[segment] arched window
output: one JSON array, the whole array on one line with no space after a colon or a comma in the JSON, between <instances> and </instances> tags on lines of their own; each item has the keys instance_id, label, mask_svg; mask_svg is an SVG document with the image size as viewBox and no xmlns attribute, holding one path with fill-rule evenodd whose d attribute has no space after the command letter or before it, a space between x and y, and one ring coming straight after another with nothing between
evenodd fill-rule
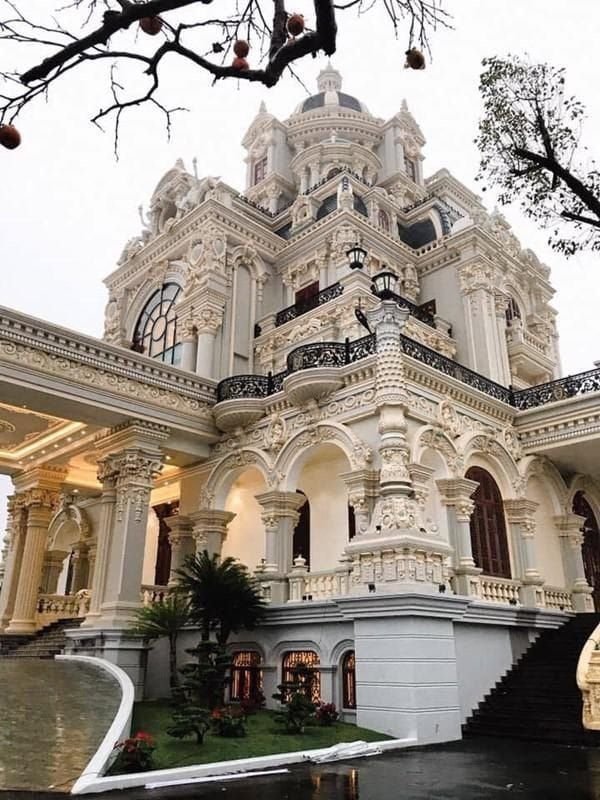
<instances>
[{"instance_id":1,"label":"arched window","mask_svg":"<svg viewBox=\"0 0 600 800\"><path fill-rule=\"evenodd\" d=\"M471 467L467 472L465 478L475 481L480 483L473 496L474 508L470 521L471 540L474 560L477 566L487 575L507 578L511 578L510 562L502 497L499 489L494 479L486 470L479 467Z\"/></svg>"},{"instance_id":2,"label":"arched window","mask_svg":"<svg viewBox=\"0 0 600 800\"><path fill-rule=\"evenodd\" d=\"M138 319L133 338L135 350L172 365L179 365L181 357L181 351L175 306L178 297L181 292L181 287L174 283L167 283L154 293L147 302Z\"/></svg>"},{"instance_id":3,"label":"arched window","mask_svg":"<svg viewBox=\"0 0 600 800\"><path fill-rule=\"evenodd\" d=\"M328 171L326 178L326 180L328 180L341 173L341 171L342 171L340 167L334 167Z\"/></svg>"},{"instance_id":4,"label":"arched window","mask_svg":"<svg viewBox=\"0 0 600 800\"><path fill-rule=\"evenodd\" d=\"M384 231L389 232L390 227L388 214L383 210L379 210L378 215L378 221L379 227L383 229Z\"/></svg>"},{"instance_id":5,"label":"arched window","mask_svg":"<svg viewBox=\"0 0 600 800\"><path fill-rule=\"evenodd\" d=\"M600 607L600 532L595 515L583 492L579 491L574 495L572 512L584 518L583 528L582 555L587 583L593 588L594 605L597 611Z\"/></svg>"},{"instance_id":6,"label":"arched window","mask_svg":"<svg viewBox=\"0 0 600 800\"><path fill-rule=\"evenodd\" d=\"M302 651L290 651L284 654L282 665L282 683L286 684L299 682L304 688L304 692L315 703L319 701L320 697L320 673L319 668L320 662L318 654L311 650L304 650Z\"/></svg>"},{"instance_id":7,"label":"arched window","mask_svg":"<svg viewBox=\"0 0 600 800\"><path fill-rule=\"evenodd\" d=\"M348 537L349 541L355 537L356 533L356 520L354 507L348 503Z\"/></svg>"},{"instance_id":8,"label":"arched window","mask_svg":"<svg viewBox=\"0 0 600 800\"><path fill-rule=\"evenodd\" d=\"M342 660L342 694L343 708L352 709L356 709L356 687L355 664L355 651L347 651Z\"/></svg>"},{"instance_id":9,"label":"arched window","mask_svg":"<svg viewBox=\"0 0 600 800\"><path fill-rule=\"evenodd\" d=\"M521 311L519 305L513 297L510 297L505 311L507 324L511 324L516 319L522 319Z\"/></svg>"},{"instance_id":10,"label":"arched window","mask_svg":"<svg viewBox=\"0 0 600 800\"><path fill-rule=\"evenodd\" d=\"M305 500L303 504L298 511L299 517L293 533L293 557L302 556L306 561L306 565L310 567L310 505L305 493L297 489L297 493L303 496Z\"/></svg>"},{"instance_id":11,"label":"arched window","mask_svg":"<svg viewBox=\"0 0 600 800\"><path fill-rule=\"evenodd\" d=\"M231 701L243 701L256 702L261 699L263 684L263 673L261 667L261 658L259 653L255 651L239 651L233 654L232 667L232 679L230 693Z\"/></svg>"}]
</instances>

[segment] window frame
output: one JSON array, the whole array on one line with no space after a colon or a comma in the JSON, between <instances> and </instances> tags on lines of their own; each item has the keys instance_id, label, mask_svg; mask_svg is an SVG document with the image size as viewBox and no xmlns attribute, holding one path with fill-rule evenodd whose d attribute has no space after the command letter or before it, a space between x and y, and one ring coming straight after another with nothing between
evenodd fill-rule
<instances>
[{"instance_id":1,"label":"window frame","mask_svg":"<svg viewBox=\"0 0 600 800\"><path fill-rule=\"evenodd\" d=\"M182 292L182 287L177 283L173 281L163 284L151 294L138 315L133 336L134 347L137 351L171 366L178 366L181 362L181 355L182 343L179 338L178 319L176 308L178 299ZM160 333L160 325L165 326ZM158 335L155 334L158 327Z\"/></svg>"}]
</instances>

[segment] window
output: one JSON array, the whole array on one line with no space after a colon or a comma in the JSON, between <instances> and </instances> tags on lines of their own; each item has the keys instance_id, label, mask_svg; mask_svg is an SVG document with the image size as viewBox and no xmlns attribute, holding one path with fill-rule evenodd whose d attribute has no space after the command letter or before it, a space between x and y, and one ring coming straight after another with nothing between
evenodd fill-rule
<instances>
[{"instance_id":1,"label":"window","mask_svg":"<svg viewBox=\"0 0 600 800\"><path fill-rule=\"evenodd\" d=\"M296 490L298 494L302 495L305 499L303 504L298 511L299 517L293 533L293 559L300 555L305 559L307 568L310 566L310 505L307 497L302 491Z\"/></svg>"},{"instance_id":2,"label":"window","mask_svg":"<svg viewBox=\"0 0 600 800\"><path fill-rule=\"evenodd\" d=\"M511 577L510 563L503 505L501 493L493 477L485 470L479 467L471 467L464 477L480 483L473 496L474 508L470 521L471 540L474 560L477 566L487 575L507 578Z\"/></svg>"},{"instance_id":3,"label":"window","mask_svg":"<svg viewBox=\"0 0 600 800\"><path fill-rule=\"evenodd\" d=\"M417 181L416 163L411 159L405 156L404 161L405 171L407 175L413 182Z\"/></svg>"},{"instance_id":4,"label":"window","mask_svg":"<svg viewBox=\"0 0 600 800\"><path fill-rule=\"evenodd\" d=\"M356 686L355 663L355 651L348 651L344 656L342 663L342 696L343 708L352 709L356 709Z\"/></svg>"},{"instance_id":5,"label":"window","mask_svg":"<svg viewBox=\"0 0 600 800\"><path fill-rule=\"evenodd\" d=\"M264 157L254 163L254 178L253 183L256 184L263 180L266 176L267 172L267 156Z\"/></svg>"},{"instance_id":6,"label":"window","mask_svg":"<svg viewBox=\"0 0 600 800\"><path fill-rule=\"evenodd\" d=\"M233 654L232 669L232 678L230 694L231 701L246 701L255 702L259 700L262 694L263 684L263 673L260 667L261 661L260 653L253 651L239 651Z\"/></svg>"},{"instance_id":7,"label":"window","mask_svg":"<svg viewBox=\"0 0 600 800\"><path fill-rule=\"evenodd\" d=\"M356 533L356 520L354 508L350 503L348 506L348 537L349 541L355 537Z\"/></svg>"},{"instance_id":8,"label":"window","mask_svg":"<svg viewBox=\"0 0 600 800\"><path fill-rule=\"evenodd\" d=\"M318 303L318 296L320 289L319 281L316 281L296 291L295 296L294 303L298 310L303 313L317 307Z\"/></svg>"},{"instance_id":9,"label":"window","mask_svg":"<svg viewBox=\"0 0 600 800\"><path fill-rule=\"evenodd\" d=\"M326 180L328 180L334 177L342 172L341 168L337 167L334 167L328 171L326 178Z\"/></svg>"},{"instance_id":10,"label":"window","mask_svg":"<svg viewBox=\"0 0 600 800\"><path fill-rule=\"evenodd\" d=\"M519 305L513 297L510 297L506 309L506 320L508 325L512 324L515 319L522 319L521 311Z\"/></svg>"},{"instance_id":11,"label":"window","mask_svg":"<svg viewBox=\"0 0 600 800\"><path fill-rule=\"evenodd\" d=\"M170 529L166 520L178 514L179 506L179 501L177 500L172 502L164 503L154 506L153 509L159 521L159 528L155 566L154 584L157 586L165 586L169 583L172 553L169 537Z\"/></svg>"},{"instance_id":12,"label":"window","mask_svg":"<svg viewBox=\"0 0 600 800\"><path fill-rule=\"evenodd\" d=\"M303 651L289 651L284 655L282 665L282 684L298 682L304 687L304 693L315 703L319 701L320 697L320 673L318 668L320 664L319 657L316 652L309 650Z\"/></svg>"},{"instance_id":13,"label":"window","mask_svg":"<svg viewBox=\"0 0 600 800\"><path fill-rule=\"evenodd\" d=\"M178 334L177 317L175 307L177 299L181 291L181 287L174 283L169 283L164 285L151 296L138 319L133 338L133 349L169 364L178 365L181 359L181 344L178 340Z\"/></svg>"},{"instance_id":14,"label":"window","mask_svg":"<svg viewBox=\"0 0 600 800\"><path fill-rule=\"evenodd\" d=\"M573 498L573 513L584 518L582 529L583 530L582 555L586 579L593 590L594 605L597 612L600 607L600 530L594 512L582 491L578 491Z\"/></svg>"},{"instance_id":15,"label":"window","mask_svg":"<svg viewBox=\"0 0 600 800\"><path fill-rule=\"evenodd\" d=\"M379 210L378 217L378 221L379 227L383 229L384 231L389 232L389 218L387 213L383 210Z\"/></svg>"}]
</instances>

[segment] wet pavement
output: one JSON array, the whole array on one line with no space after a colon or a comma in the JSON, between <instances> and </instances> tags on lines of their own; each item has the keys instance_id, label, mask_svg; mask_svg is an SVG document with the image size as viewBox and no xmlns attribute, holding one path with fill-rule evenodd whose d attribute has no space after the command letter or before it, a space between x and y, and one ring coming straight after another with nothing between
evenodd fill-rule
<instances>
[{"instance_id":1,"label":"wet pavement","mask_svg":"<svg viewBox=\"0 0 600 800\"><path fill-rule=\"evenodd\" d=\"M177 799L218 800L389 800L510 800L511 796L521 800L600 800L600 751L483 738L427 748L400 751L394 754L316 767L298 767L285 774L149 791L135 790L86 796L106 800L173 800ZM2 800L45 800L57 795L8 792L1 795Z\"/></svg>"},{"instance_id":2,"label":"wet pavement","mask_svg":"<svg viewBox=\"0 0 600 800\"><path fill-rule=\"evenodd\" d=\"M87 665L48 660L2 658L0 662L0 790L16 789L57 790L67 791L81 773L105 735L119 706L121 693L117 682L103 671ZM41 792L37 791L28 796L42 797ZM3 800L13 792L7 792L1 795Z\"/></svg>"}]
</instances>

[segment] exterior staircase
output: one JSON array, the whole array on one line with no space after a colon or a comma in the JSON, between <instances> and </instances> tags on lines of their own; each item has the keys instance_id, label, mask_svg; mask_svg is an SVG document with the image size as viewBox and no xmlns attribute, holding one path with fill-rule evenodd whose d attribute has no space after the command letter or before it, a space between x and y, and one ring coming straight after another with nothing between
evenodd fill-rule
<instances>
[{"instance_id":1,"label":"exterior staircase","mask_svg":"<svg viewBox=\"0 0 600 800\"><path fill-rule=\"evenodd\" d=\"M558 629L544 632L485 697L463 727L464 736L492 736L523 740L542 741L574 746L600 746L600 732L585 731L582 724L582 696L576 684L576 667L583 645L600 621L600 614L587 613L575 616Z\"/></svg>"},{"instance_id":2,"label":"exterior staircase","mask_svg":"<svg viewBox=\"0 0 600 800\"><path fill-rule=\"evenodd\" d=\"M49 659L62 652L66 643L65 629L78 627L83 620L79 618L63 619L55 622L43 628L34 635L26 637L19 637L3 636L0 645L0 657L15 659L20 658L42 658ZM6 641L11 639L18 642Z\"/></svg>"}]
</instances>

